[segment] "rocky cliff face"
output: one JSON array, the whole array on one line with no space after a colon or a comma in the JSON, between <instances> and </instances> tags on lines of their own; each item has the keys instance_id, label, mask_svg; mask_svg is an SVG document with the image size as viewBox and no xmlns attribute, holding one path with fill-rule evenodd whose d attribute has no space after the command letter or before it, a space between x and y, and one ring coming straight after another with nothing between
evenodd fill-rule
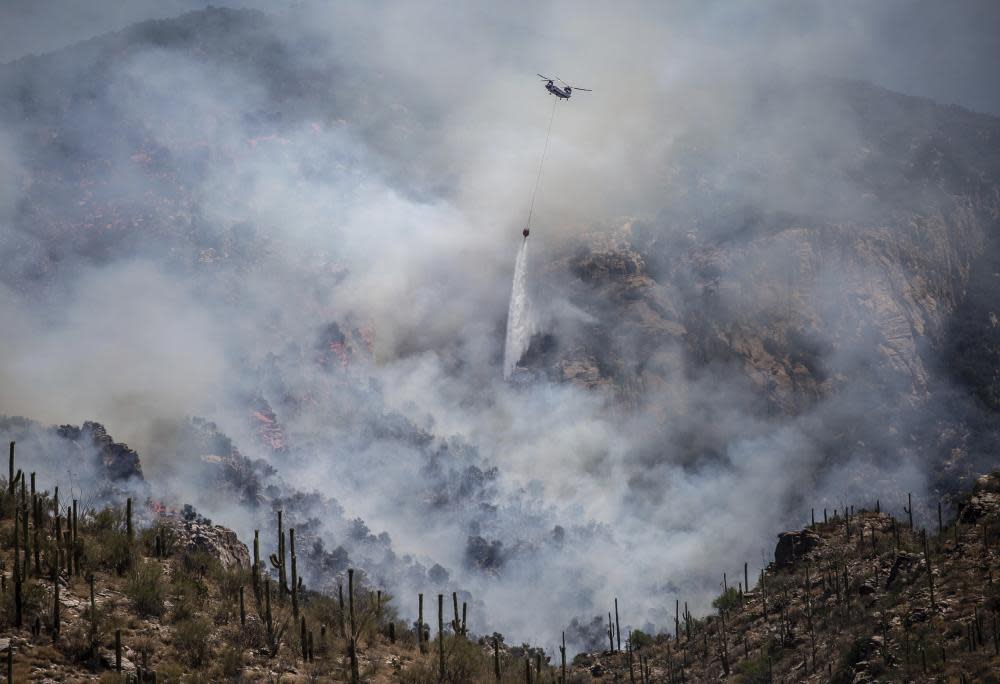
<instances>
[{"instance_id":1,"label":"rocky cliff face","mask_svg":"<svg viewBox=\"0 0 1000 684\"><path fill-rule=\"evenodd\" d=\"M753 395L760 416L802 417L837 402L851 404L856 424L842 427L841 441L872 439L856 425L878 415L871 425L887 433L904 433L912 445L927 414L944 437L931 447L938 466L982 451L960 435L982 428L995 433L997 375L988 360L996 358L998 318L986 294L1000 286L995 266L1000 250L1000 189L996 143L1000 138L1000 121L855 84L842 84L841 97L862 125L865 160L849 183L868 204L812 213L748 206L714 216L674 214L655 221L627 221L611 232L590 235L547 267L549 279L570 278L565 296L587 316L588 322L536 338L524 362L525 367L657 411L657 400L684 377L716 369ZM949 414L940 407L955 402L964 407ZM980 400L968 400L969 388Z\"/></svg>"}]
</instances>

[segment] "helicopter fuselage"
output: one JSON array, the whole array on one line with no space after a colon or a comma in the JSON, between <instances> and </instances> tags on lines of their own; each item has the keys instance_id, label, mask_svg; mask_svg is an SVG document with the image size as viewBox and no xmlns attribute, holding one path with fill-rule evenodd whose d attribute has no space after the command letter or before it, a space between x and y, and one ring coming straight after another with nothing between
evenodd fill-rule
<instances>
[{"instance_id":1,"label":"helicopter fuselage","mask_svg":"<svg viewBox=\"0 0 1000 684\"><path fill-rule=\"evenodd\" d=\"M563 99L570 99L572 92L572 88L568 86L564 88L554 85L553 81L549 81L545 84L546 90L558 98Z\"/></svg>"}]
</instances>

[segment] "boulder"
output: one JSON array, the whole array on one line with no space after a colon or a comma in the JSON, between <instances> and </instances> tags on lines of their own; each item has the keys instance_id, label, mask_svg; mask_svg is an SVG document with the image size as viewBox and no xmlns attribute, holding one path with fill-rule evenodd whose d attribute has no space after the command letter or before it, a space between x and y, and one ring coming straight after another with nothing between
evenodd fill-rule
<instances>
[{"instance_id":1,"label":"boulder","mask_svg":"<svg viewBox=\"0 0 1000 684\"><path fill-rule=\"evenodd\" d=\"M775 564L781 568L789 566L821 543L821 537L811 530L800 530L783 532L778 535L778 542L775 549Z\"/></svg>"}]
</instances>

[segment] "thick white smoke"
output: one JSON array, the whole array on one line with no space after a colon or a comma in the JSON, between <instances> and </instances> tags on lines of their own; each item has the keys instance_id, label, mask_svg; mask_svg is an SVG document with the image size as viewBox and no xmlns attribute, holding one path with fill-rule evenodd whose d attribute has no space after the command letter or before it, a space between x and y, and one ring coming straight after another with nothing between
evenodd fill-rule
<instances>
[{"instance_id":1,"label":"thick white smoke","mask_svg":"<svg viewBox=\"0 0 1000 684\"><path fill-rule=\"evenodd\" d=\"M528 290L527 273L528 240L524 238L517 255L508 314L504 352L503 375L505 380L509 380L517 364L529 347L531 338L535 331L535 323Z\"/></svg>"},{"instance_id":2,"label":"thick white smoke","mask_svg":"<svg viewBox=\"0 0 1000 684\"><path fill-rule=\"evenodd\" d=\"M266 462L297 487L339 500L337 516L318 509L313 535L395 589L403 614L412 613L416 591L471 591L478 630L499 629L515 640L555 637L572 618L599 615L617 594L632 625L669 625L675 598L707 608L721 572L756 566L778 526L805 521L810 507L897 501L925 484L922 463L900 458L901 436L885 432L876 448L903 465L856 474L873 449L868 387L767 417L753 383L771 380L719 355L703 364L700 323L761 358L758 339L738 337L765 310L777 323L793 318L817 350L800 363L853 381L878 360L872 343L828 335L830 320L866 331L891 289L845 291L839 242L814 255L825 267L789 296L800 251L752 247L778 225L739 219L741 207L812 214L870 205L853 178L871 172L895 182L905 165L868 168L880 151L843 101L772 90L777 75L821 69L852 75L857 42L882 43L854 29L876 25L850 10L784 11L806 3L770 2L739 8L689 2L652 10L650 4L455 5L295 3L283 17L216 11L128 37L94 65L78 52L3 67L10 97L0 105L0 171L16 180L0 189L1 315L9 332L0 352L0 413L22 413L47 422L97 420L140 451L155 487L173 483L217 521L246 533L269 524L267 510L254 520L172 464L174 456L225 453L186 449L166 423L194 413L214 421L246 455ZM540 69L596 90L559 108L543 206L547 229L533 238L531 285L546 296L529 298L527 243L521 244L511 285L508 254L535 171L552 102L533 74ZM523 386L505 382L530 342L537 320L565 362ZM616 253L586 257L625 216L647 220L644 269ZM287 450L276 454L259 442L260 423L248 423L247 399L267 399ZM654 365L669 383L620 387L645 413L603 390ZM285 514L307 516L307 503L294 501ZM687 262L675 259L697 243L705 247ZM628 286L610 299L600 282Z\"/></svg>"}]
</instances>

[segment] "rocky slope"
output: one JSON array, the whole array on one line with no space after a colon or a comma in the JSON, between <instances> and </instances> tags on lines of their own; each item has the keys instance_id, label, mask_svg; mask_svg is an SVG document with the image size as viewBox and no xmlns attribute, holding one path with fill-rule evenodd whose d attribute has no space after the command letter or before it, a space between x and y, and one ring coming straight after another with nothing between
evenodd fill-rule
<instances>
[{"instance_id":1,"label":"rocky slope","mask_svg":"<svg viewBox=\"0 0 1000 684\"><path fill-rule=\"evenodd\" d=\"M875 511L840 511L808 528L779 534L774 561L759 578L748 578L753 590L746 592L742 578L729 577L729 587L715 602L719 612L704 619L688 616L681 607L673 633L652 636L644 634L621 635L622 651L614 634L614 649L578 655L573 661L569 681L692 682L730 680L740 682L884 682L907 681L950 682L997 682L1000 657L1000 472L978 478L972 491L958 498L958 519L931 531L911 528L909 522Z\"/></svg>"}]
</instances>

